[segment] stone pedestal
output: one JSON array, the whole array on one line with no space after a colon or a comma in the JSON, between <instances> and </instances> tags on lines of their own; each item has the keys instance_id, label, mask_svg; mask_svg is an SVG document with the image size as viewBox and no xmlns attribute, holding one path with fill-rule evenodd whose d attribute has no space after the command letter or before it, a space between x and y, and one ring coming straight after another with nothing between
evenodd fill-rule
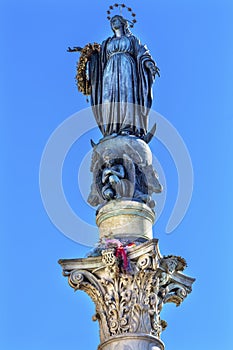
<instances>
[{"instance_id":1,"label":"stone pedestal","mask_svg":"<svg viewBox=\"0 0 233 350\"><path fill-rule=\"evenodd\" d=\"M161 340L159 340L153 336L143 334L139 334L138 333L134 334L126 334L122 336L116 336L99 345L98 350L135 350L164 350L164 345Z\"/></svg>"},{"instance_id":2,"label":"stone pedestal","mask_svg":"<svg viewBox=\"0 0 233 350\"><path fill-rule=\"evenodd\" d=\"M111 201L100 209L97 214L96 219L97 226L99 227L99 233L100 239L108 237L114 238L121 239L121 238L134 240L140 238L147 239L152 239L152 226L155 220L155 215L154 211L145 204L139 202L127 200L114 200Z\"/></svg>"},{"instance_id":3,"label":"stone pedestal","mask_svg":"<svg viewBox=\"0 0 233 350\"><path fill-rule=\"evenodd\" d=\"M172 302L178 306L191 291L194 280L181 272L187 265L183 258L175 256L162 256L159 251L158 240L153 239L139 245L127 248L127 256L129 269L126 271L121 261L117 256L115 249L103 249L100 256L81 259L68 259L58 260L63 270L63 275L67 277L69 285L75 290L83 290L91 297L95 304L97 310L92 320L98 320L100 328L100 344L97 350L165 350L160 338L162 330L166 328L166 322L160 319L160 313L165 303Z\"/></svg>"},{"instance_id":4,"label":"stone pedestal","mask_svg":"<svg viewBox=\"0 0 233 350\"><path fill-rule=\"evenodd\" d=\"M93 206L97 206L96 221L99 231L99 241L95 249L90 253L88 258L80 259L67 259L59 261L70 286L75 290L83 290L91 297L97 308L93 320L99 322L100 332L100 344L97 350L164 350L164 346L160 338L162 332L166 327L166 322L159 317L164 303L173 302L178 306L191 291L193 279L181 273L186 266L185 260L177 255L162 256L159 251L157 239L152 239L152 227L155 221L154 202L152 197L154 193L160 193L162 189L157 173L152 164L152 154L149 147L145 141L134 135L109 135L93 146L91 170L93 174L93 179L88 201Z\"/></svg>"}]
</instances>

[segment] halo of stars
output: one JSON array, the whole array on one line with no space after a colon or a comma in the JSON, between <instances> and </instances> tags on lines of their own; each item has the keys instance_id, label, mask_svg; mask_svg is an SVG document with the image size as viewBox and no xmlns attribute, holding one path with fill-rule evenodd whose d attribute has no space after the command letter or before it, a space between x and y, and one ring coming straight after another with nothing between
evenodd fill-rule
<instances>
[{"instance_id":1,"label":"halo of stars","mask_svg":"<svg viewBox=\"0 0 233 350\"><path fill-rule=\"evenodd\" d=\"M136 15L133 11L131 7L127 7L125 4L121 4L115 3L114 5L110 5L108 10L107 11L107 16L108 14L107 19L110 20L111 20L112 17L110 16L112 11L117 8L121 9L125 9L128 10L129 14L130 12L133 19L132 20L132 21L127 20L130 24L131 29L137 21L136 19Z\"/></svg>"}]
</instances>

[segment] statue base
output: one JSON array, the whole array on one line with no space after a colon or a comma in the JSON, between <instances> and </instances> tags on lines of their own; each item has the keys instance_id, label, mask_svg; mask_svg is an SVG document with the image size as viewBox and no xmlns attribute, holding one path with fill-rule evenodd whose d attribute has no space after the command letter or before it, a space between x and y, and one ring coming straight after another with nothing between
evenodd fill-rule
<instances>
[{"instance_id":1,"label":"statue base","mask_svg":"<svg viewBox=\"0 0 233 350\"><path fill-rule=\"evenodd\" d=\"M96 220L97 225L99 229L99 233L100 239L105 238L128 239L132 240L141 239L148 240L153 238L152 230L152 226L155 221L155 214L153 210L146 205L146 204L130 200L112 200L101 208L97 213Z\"/></svg>"},{"instance_id":2,"label":"statue base","mask_svg":"<svg viewBox=\"0 0 233 350\"><path fill-rule=\"evenodd\" d=\"M119 336L114 336L114 337L99 345L98 350L123 350L128 349L132 350L136 349L145 350L164 350L164 345L162 341L153 336L145 334L140 334L137 333L133 334L127 334Z\"/></svg>"}]
</instances>

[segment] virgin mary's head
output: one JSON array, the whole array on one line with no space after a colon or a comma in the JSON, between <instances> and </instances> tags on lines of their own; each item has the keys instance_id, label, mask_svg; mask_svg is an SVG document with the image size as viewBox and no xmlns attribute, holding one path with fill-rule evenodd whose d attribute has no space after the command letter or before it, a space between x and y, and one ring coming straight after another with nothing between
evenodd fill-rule
<instances>
[{"instance_id":1,"label":"virgin mary's head","mask_svg":"<svg viewBox=\"0 0 233 350\"><path fill-rule=\"evenodd\" d=\"M110 22L113 32L121 27L123 28L124 34L128 35L132 34L131 33L129 29L128 21L126 19L119 15L116 15L112 17Z\"/></svg>"}]
</instances>

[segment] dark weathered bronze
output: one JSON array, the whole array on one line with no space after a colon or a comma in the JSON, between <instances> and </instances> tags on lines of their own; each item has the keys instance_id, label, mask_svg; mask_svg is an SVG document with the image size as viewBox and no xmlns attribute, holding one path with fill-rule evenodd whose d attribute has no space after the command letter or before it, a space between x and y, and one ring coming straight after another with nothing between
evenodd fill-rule
<instances>
[{"instance_id":1,"label":"dark weathered bronze","mask_svg":"<svg viewBox=\"0 0 233 350\"><path fill-rule=\"evenodd\" d=\"M83 47L68 47L67 52L81 52L77 67L76 79L79 91L86 95L90 95L92 110L99 128L104 137L96 144L91 140L93 149L91 170L93 174L93 180L88 202L93 206L102 206L112 200L131 200L147 204L152 209L155 204L151 194L162 192L162 187L158 180L158 176L152 165L152 153L147 145L155 133L156 123L148 133L148 117L152 102L152 87L156 74L159 75L159 70L155 62L152 58L146 46L141 44L139 39L133 35L129 28L131 22L120 15L109 17L114 36L105 39L102 44L94 43L89 43ZM135 17L132 9L123 4L116 4L109 7L109 16L115 7L125 8Z\"/></svg>"},{"instance_id":2,"label":"dark weathered bronze","mask_svg":"<svg viewBox=\"0 0 233 350\"><path fill-rule=\"evenodd\" d=\"M155 204L152 198L152 193L159 193L163 190L159 182L157 174L152 165L152 155L148 145L142 140L134 136L126 135L114 135L104 138L96 145L93 148L91 170L93 174L93 180L91 190L88 201L92 206L103 205L111 200L126 199L136 201L147 204L152 209Z\"/></svg>"},{"instance_id":3,"label":"dark weathered bronze","mask_svg":"<svg viewBox=\"0 0 233 350\"><path fill-rule=\"evenodd\" d=\"M85 48L85 55L82 55L82 63L79 67L77 77L81 91L85 94L91 94L91 103L96 121L103 135L108 136L113 134L128 135L134 135L140 138L144 139L148 131L148 116L152 103L152 87L156 74L159 74L159 70L155 62L152 58L146 46L142 45L139 39L134 36L129 29L128 21L121 16L115 15L110 21L114 35L103 42L99 47L89 44ZM78 51L84 52L80 47L75 47L71 50L70 46L67 51L71 52ZM84 85L85 76L86 80Z\"/></svg>"}]
</instances>

